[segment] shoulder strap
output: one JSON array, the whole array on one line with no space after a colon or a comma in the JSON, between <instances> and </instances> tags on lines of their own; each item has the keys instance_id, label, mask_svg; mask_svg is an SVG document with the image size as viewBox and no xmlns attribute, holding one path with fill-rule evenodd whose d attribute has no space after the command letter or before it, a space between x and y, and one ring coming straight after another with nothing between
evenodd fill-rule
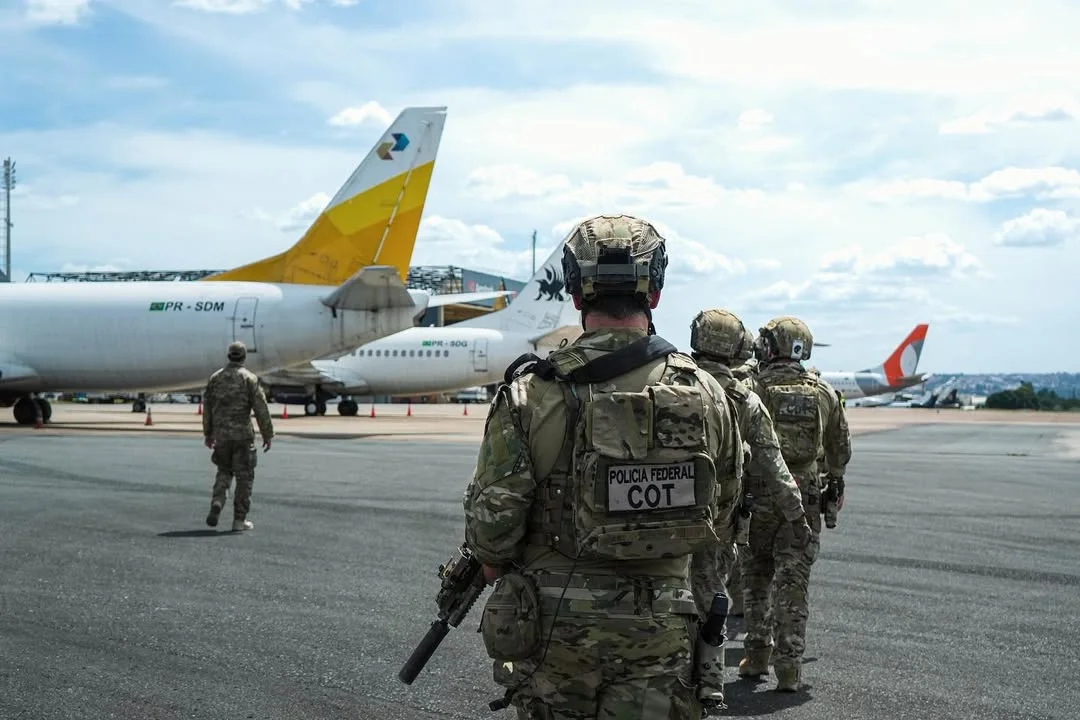
<instances>
[{"instance_id":1,"label":"shoulder strap","mask_svg":"<svg viewBox=\"0 0 1080 720\"><path fill-rule=\"evenodd\" d=\"M504 375L504 381L508 384L525 372L531 372L547 380L555 378L562 380L585 384L603 382L619 376L644 365L655 359L678 352L677 348L669 342L657 335L649 335L624 347L595 359L567 373L560 372L550 360L542 359L531 353L522 354L508 366Z\"/></svg>"}]
</instances>

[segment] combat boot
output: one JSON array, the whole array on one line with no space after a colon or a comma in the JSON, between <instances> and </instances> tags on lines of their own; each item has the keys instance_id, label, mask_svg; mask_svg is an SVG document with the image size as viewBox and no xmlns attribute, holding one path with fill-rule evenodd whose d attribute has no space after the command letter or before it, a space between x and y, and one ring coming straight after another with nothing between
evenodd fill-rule
<instances>
[{"instance_id":1,"label":"combat boot","mask_svg":"<svg viewBox=\"0 0 1080 720\"><path fill-rule=\"evenodd\" d=\"M764 649L755 649L747 650L745 655L739 664L738 673L740 677L756 678L768 674L771 655L771 648Z\"/></svg>"},{"instance_id":2,"label":"combat boot","mask_svg":"<svg viewBox=\"0 0 1080 720\"><path fill-rule=\"evenodd\" d=\"M246 520L234 520L232 526L232 531L236 532L248 530L253 530L253 522Z\"/></svg>"},{"instance_id":3,"label":"combat boot","mask_svg":"<svg viewBox=\"0 0 1080 720\"><path fill-rule=\"evenodd\" d=\"M801 664L784 664L775 664L774 671L777 677L777 684L776 691L781 692L797 692L800 687Z\"/></svg>"},{"instance_id":4,"label":"combat boot","mask_svg":"<svg viewBox=\"0 0 1080 720\"><path fill-rule=\"evenodd\" d=\"M206 524L211 527L217 526L222 506L216 503L212 503L209 513L206 518Z\"/></svg>"}]
</instances>

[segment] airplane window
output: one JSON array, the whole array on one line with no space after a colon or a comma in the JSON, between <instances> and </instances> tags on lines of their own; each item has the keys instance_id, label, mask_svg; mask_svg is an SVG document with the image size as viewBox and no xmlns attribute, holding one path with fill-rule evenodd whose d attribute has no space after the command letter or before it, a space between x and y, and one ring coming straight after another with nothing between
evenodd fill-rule
<instances>
[{"instance_id":1,"label":"airplane window","mask_svg":"<svg viewBox=\"0 0 1080 720\"><path fill-rule=\"evenodd\" d=\"M369 349L367 352L368 357L370 357L373 355L373 351Z\"/></svg>"},{"instance_id":2,"label":"airplane window","mask_svg":"<svg viewBox=\"0 0 1080 720\"><path fill-rule=\"evenodd\" d=\"M396 349L392 351L392 356L397 358L398 352Z\"/></svg>"},{"instance_id":3,"label":"airplane window","mask_svg":"<svg viewBox=\"0 0 1080 720\"><path fill-rule=\"evenodd\" d=\"M426 355L427 357L431 357L432 356L432 352L431 350L427 350Z\"/></svg>"},{"instance_id":4,"label":"airplane window","mask_svg":"<svg viewBox=\"0 0 1080 720\"><path fill-rule=\"evenodd\" d=\"M416 356L415 355L415 351L414 350L410 350L409 352L409 356L412 357Z\"/></svg>"},{"instance_id":5,"label":"airplane window","mask_svg":"<svg viewBox=\"0 0 1080 720\"><path fill-rule=\"evenodd\" d=\"M449 356L449 352L448 350L444 350L443 353L444 357L448 357Z\"/></svg>"},{"instance_id":6,"label":"airplane window","mask_svg":"<svg viewBox=\"0 0 1080 720\"><path fill-rule=\"evenodd\" d=\"M376 355L377 356L381 356L381 349L375 351Z\"/></svg>"}]
</instances>

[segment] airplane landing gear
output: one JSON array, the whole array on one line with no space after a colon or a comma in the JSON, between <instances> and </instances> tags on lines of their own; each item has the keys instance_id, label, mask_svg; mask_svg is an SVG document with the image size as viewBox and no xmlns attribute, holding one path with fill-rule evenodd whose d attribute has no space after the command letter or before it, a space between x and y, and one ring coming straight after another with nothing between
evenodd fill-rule
<instances>
[{"instance_id":1,"label":"airplane landing gear","mask_svg":"<svg viewBox=\"0 0 1080 720\"><path fill-rule=\"evenodd\" d=\"M145 395L140 393L137 397L133 402L132 407L132 413L144 413L146 410L146 402Z\"/></svg>"},{"instance_id":2,"label":"airplane landing gear","mask_svg":"<svg viewBox=\"0 0 1080 720\"><path fill-rule=\"evenodd\" d=\"M37 420L39 412L43 423L49 423L51 416L51 404L45 399L26 396L16 401L13 407L13 411L14 417L17 423L23 425L33 425Z\"/></svg>"},{"instance_id":3,"label":"airplane landing gear","mask_svg":"<svg viewBox=\"0 0 1080 720\"><path fill-rule=\"evenodd\" d=\"M358 403L354 400L350 398L344 398L338 401L338 413L343 416L356 416L358 413Z\"/></svg>"},{"instance_id":4,"label":"airplane landing gear","mask_svg":"<svg viewBox=\"0 0 1080 720\"><path fill-rule=\"evenodd\" d=\"M306 416L325 415L327 408L326 402L323 399L309 398L305 401L304 410Z\"/></svg>"}]
</instances>

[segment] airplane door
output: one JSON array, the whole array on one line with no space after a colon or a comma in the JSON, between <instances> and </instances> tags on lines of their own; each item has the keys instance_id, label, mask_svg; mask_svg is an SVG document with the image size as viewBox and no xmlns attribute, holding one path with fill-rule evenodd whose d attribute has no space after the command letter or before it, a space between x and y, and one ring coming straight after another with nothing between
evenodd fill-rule
<instances>
[{"instance_id":1,"label":"airplane door","mask_svg":"<svg viewBox=\"0 0 1080 720\"><path fill-rule=\"evenodd\" d=\"M242 342L246 345L248 353L257 352L257 348L255 328L255 320L258 298L239 298L236 304L233 320L233 338Z\"/></svg>"},{"instance_id":2,"label":"airplane door","mask_svg":"<svg viewBox=\"0 0 1080 720\"><path fill-rule=\"evenodd\" d=\"M477 372L487 372L488 368L488 339L478 339L474 341L473 350L473 358L474 370Z\"/></svg>"}]
</instances>

